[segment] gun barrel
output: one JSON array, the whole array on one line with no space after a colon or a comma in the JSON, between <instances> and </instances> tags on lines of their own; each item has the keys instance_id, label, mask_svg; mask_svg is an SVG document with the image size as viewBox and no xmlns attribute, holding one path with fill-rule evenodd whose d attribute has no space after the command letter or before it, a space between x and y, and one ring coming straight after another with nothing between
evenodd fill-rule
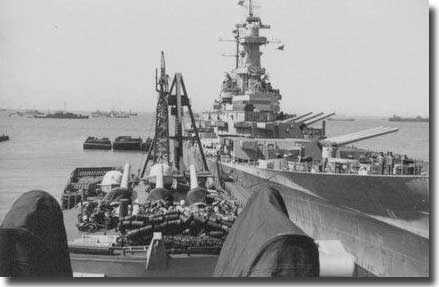
<instances>
[{"instance_id":1,"label":"gun barrel","mask_svg":"<svg viewBox=\"0 0 439 287\"><path fill-rule=\"evenodd\" d=\"M313 119L314 119L323 115L325 113L321 112L320 113L312 115L313 116L307 117L306 117L297 122L299 124L305 123L305 122L310 120Z\"/></svg>"},{"instance_id":2,"label":"gun barrel","mask_svg":"<svg viewBox=\"0 0 439 287\"><path fill-rule=\"evenodd\" d=\"M349 144L360 141L380 136L391 133L397 132L398 128L385 127L381 126L382 127L378 127L349 134L334 137L325 139L319 143L339 146Z\"/></svg>"},{"instance_id":3,"label":"gun barrel","mask_svg":"<svg viewBox=\"0 0 439 287\"><path fill-rule=\"evenodd\" d=\"M313 120L309 120L305 122L304 123L304 124L309 125L313 124L320 121L324 120L335 115L335 112L332 113L327 115L325 115L323 116Z\"/></svg>"}]
</instances>

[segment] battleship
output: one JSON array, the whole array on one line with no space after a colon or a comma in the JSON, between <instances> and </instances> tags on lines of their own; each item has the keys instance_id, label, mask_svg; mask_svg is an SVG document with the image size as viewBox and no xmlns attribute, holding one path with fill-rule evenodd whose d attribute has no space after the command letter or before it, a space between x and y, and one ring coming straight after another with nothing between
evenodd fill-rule
<instances>
[{"instance_id":1,"label":"battleship","mask_svg":"<svg viewBox=\"0 0 439 287\"><path fill-rule=\"evenodd\" d=\"M240 199L244 205L253 194L269 189L278 190L286 203L290 219L309 236L315 239L339 239L354 257L357 264L375 276L392 277L429 277L429 220L430 214L428 166L423 166L404 155L368 151L349 146L363 140L397 132L398 128L380 127L333 137L326 135L326 120L335 114L311 113L289 116L280 111L281 94L279 89L273 88L261 63L261 47L270 42L259 33L271 28L255 15L252 0L249 0L247 18L235 26L236 61L234 70L227 72L222 84L220 96L215 100L212 109L198 114L197 123L200 128L201 143L206 149L208 167L218 180L220 185ZM187 163L202 166L203 161L198 154L193 153L187 159ZM314 126L321 121L321 127ZM192 150L188 144L188 153Z\"/></svg>"}]
</instances>

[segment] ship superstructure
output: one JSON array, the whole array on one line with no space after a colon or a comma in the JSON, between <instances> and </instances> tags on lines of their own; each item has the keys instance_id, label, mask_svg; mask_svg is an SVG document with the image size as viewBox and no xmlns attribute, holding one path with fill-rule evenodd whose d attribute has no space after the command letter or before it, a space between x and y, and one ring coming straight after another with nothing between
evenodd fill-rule
<instances>
[{"instance_id":1,"label":"ship superstructure","mask_svg":"<svg viewBox=\"0 0 439 287\"><path fill-rule=\"evenodd\" d=\"M269 39L261 34L262 30L269 30L270 26L263 23L262 19L254 15L254 8L253 1L248 1L248 15L243 23L236 24L233 31L236 48L236 63L235 68L225 74L219 97L215 100L211 110L201 114L201 126L216 135L228 136L233 135L262 138L301 138L311 136L324 137L324 129L313 129L308 126L334 115L316 114L308 113L302 116L288 115L281 112L280 103L282 96L279 89L275 89L270 82L268 74L261 62L261 47L270 43ZM283 44L278 49L284 49Z\"/></svg>"}]
</instances>

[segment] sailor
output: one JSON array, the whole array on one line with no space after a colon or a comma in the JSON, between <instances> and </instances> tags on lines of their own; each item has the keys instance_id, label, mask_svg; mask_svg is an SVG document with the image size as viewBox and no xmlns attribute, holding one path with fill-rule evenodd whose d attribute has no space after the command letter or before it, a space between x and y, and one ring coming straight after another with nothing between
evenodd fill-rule
<instances>
[{"instance_id":1,"label":"sailor","mask_svg":"<svg viewBox=\"0 0 439 287\"><path fill-rule=\"evenodd\" d=\"M380 174L384 174L385 159L384 156L383 152L380 152L377 158L378 164L378 173Z\"/></svg>"},{"instance_id":2,"label":"sailor","mask_svg":"<svg viewBox=\"0 0 439 287\"><path fill-rule=\"evenodd\" d=\"M305 150L303 146L301 148L300 146L300 151L298 157L298 161L299 163L302 162L305 156Z\"/></svg>"},{"instance_id":3,"label":"sailor","mask_svg":"<svg viewBox=\"0 0 439 287\"><path fill-rule=\"evenodd\" d=\"M388 152L387 155L387 169L389 174L393 174L394 162L394 157L392 152Z\"/></svg>"},{"instance_id":4,"label":"sailor","mask_svg":"<svg viewBox=\"0 0 439 287\"><path fill-rule=\"evenodd\" d=\"M362 166L361 166L358 172L358 175L368 175L368 173L366 167Z\"/></svg>"},{"instance_id":5,"label":"sailor","mask_svg":"<svg viewBox=\"0 0 439 287\"><path fill-rule=\"evenodd\" d=\"M288 159L288 154L284 154L283 156L282 165L282 169L287 170L289 170Z\"/></svg>"}]
</instances>

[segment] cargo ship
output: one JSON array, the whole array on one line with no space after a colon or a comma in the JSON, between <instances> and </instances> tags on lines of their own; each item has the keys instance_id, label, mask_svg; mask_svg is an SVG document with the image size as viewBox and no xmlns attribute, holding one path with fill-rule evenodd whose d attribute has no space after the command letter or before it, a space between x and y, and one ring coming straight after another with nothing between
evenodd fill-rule
<instances>
[{"instance_id":1,"label":"cargo ship","mask_svg":"<svg viewBox=\"0 0 439 287\"><path fill-rule=\"evenodd\" d=\"M260 34L261 30L267 30L271 27L254 14L252 1L246 1L249 12L245 20L235 26L234 35L236 47L236 64L234 69L227 73L222 83L220 96L215 100L212 109L198 114L197 123L200 128L201 143L206 150L208 168L224 188L242 200L244 205L253 194L269 189L278 190L285 201L290 218L308 235L315 239L340 239L357 264L375 276L390 277L429 277L429 225L430 211L428 166L393 152L370 152L349 146L366 139L397 132L397 128L379 127L344 135L332 137L326 134L326 120L335 114L311 113L286 117L280 110L281 92L273 88L267 76L266 69L261 66L261 46L269 44L267 38ZM193 153L186 158L187 164L195 163L199 167L204 163L199 154ZM189 154L197 142L184 146ZM321 127L314 126L321 121Z\"/></svg>"}]
</instances>

